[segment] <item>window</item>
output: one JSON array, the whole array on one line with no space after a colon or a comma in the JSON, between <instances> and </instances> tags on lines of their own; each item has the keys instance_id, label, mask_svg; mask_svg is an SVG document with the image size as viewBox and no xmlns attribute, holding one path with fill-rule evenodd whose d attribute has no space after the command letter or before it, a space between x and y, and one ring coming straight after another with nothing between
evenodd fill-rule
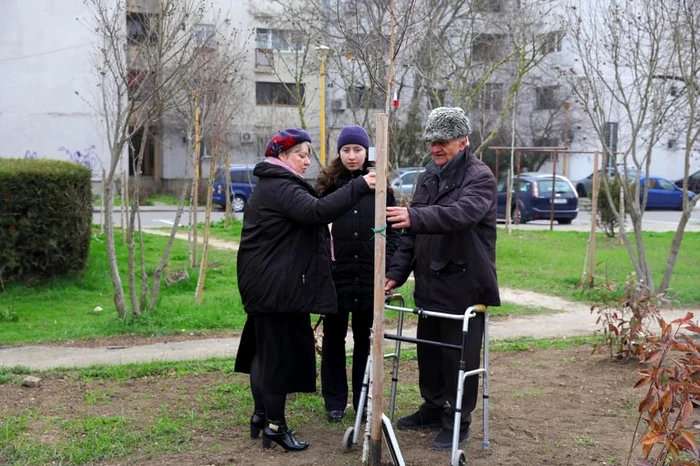
<instances>
[{"instance_id":1,"label":"window","mask_svg":"<svg viewBox=\"0 0 700 466\"><path fill-rule=\"evenodd\" d=\"M155 169L155 151L154 134L150 133L145 143L140 175L147 176L153 176ZM136 165L138 161L138 157L143 139L143 128L133 135L128 145L129 155L129 176L134 176ZM129 127L129 131L133 131L133 127Z\"/></svg>"},{"instance_id":2,"label":"window","mask_svg":"<svg viewBox=\"0 0 700 466\"><path fill-rule=\"evenodd\" d=\"M303 41L303 35L296 31L277 29L272 29L256 28L256 48L259 49L281 51L300 51L304 50Z\"/></svg>"},{"instance_id":3,"label":"window","mask_svg":"<svg viewBox=\"0 0 700 466\"><path fill-rule=\"evenodd\" d=\"M501 110L503 103L503 83L486 83L483 88L480 97L480 109L488 111L490 110L497 111Z\"/></svg>"},{"instance_id":4,"label":"window","mask_svg":"<svg viewBox=\"0 0 700 466\"><path fill-rule=\"evenodd\" d=\"M258 48L256 51L256 67L269 67L273 66L273 57L272 50L268 49L262 49Z\"/></svg>"},{"instance_id":5,"label":"window","mask_svg":"<svg viewBox=\"0 0 700 466\"><path fill-rule=\"evenodd\" d=\"M252 170L230 170L231 183L238 183L257 184L257 177L254 176Z\"/></svg>"},{"instance_id":6,"label":"window","mask_svg":"<svg viewBox=\"0 0 700 466\"><path fill-rule=\"evenodd\" d=\"M265 82L256 82L256 105L285 105L294 106L303 103L305 90L303 84L297 92L297 85L294 83L286 83L288 84ZM298 91L300 95L296 95Z\"/></svg>"},{"instance_id":7,"label":"window","mask_svg":"<svg viewBox=\"0 0 700 466\"><path fill-rule=\"evenodd\" d=\"M215 36L215 30L214 25L210 24L197 24L194 28L194 40L197 45L200 46L212 48L215 44L214 38Z\"/></svg>"},{"instance_id":8,"label":"window","mask_svg":"<svg viewBox=\"0 0 700 466\"><path fill-rule=\"evenodd\" d=\"M473 4L474 11L485 12L501 12L503 8L503 0L476 0Z\"/></svg>"},{"instance_id":9,"label":"window","mask_svg":"<svg viewBox=\"0 0 700 466\"><path fill-rule=\"evenodd\" d=\"M674 191L676 190L676 186L669 181L664 179L659 179L657 183L658 184L657 189L665 190L670 191Z\"/></svg>"},{"instance_id":10,"label":"window","mask_svg":"<svg viewBox=\"0 0 700 466\"><path fill-rule=\"evenodd\" d=\"M409 172L401 176L401 184L406 185L414 185L417 178L418 172Z\"/></svg>"},{"instance_id":11,"label":"window","mask_svg":"<svg viewBox=\"0 0 700 466\"><path fill-rule=\"evenodd\" d=\"M518 191L522 193L529 192L531 186L531 182L523 180L519 180L514 176L512 183L513 188L511 192L515 192ZM507 179L503 179L498 182L497 189L498 192L503 193L507 191L506 187Z\"/></svg>"},{"instance_id":12,"label":"window","mask_svg":"<svg viewBox=\"0 0 700 466\"><path fill-rule=\"evenodd\" d=\"M474 38L471 48L472 59L475 61L486 61L496 59L502 55L504 43L505 43L503 35L493 34L481 34Z\"/></svg>"},{"instance_id":13,"label":"window","mask_svg":"<svg viewBox=\"0 0 700 466\"><path fill-rule=\"evenodd\" d=\"M127 82L130 98L136 100L144 100L151 96L154 90L151 84L152 82L147 72L140 70L129 70L127 77Z\"/></svg>"},{"instance_id":14,"label":"window","mask_svg":"<svg viewBox=\"0 0 700 466\"><path fill-rule=\"evenodd\" d=\"M360 86L355 86L352 92L348 92L347 97L349 107L354 108L369 108L380 109L385 107L385 94L375 87L375 88Z\"/></svg>"},{"instance_id":15,"label":"window","mask_svg":"<svg viewBox=\"0 0 700 466\"><path fill-rule=\"evenodd\" d=\"M545 55L556 52L560 52L562 49L563 31L554 31L540 36L540 54Z\"/></svg>"},{"instance_id":16,"label":"window","mask_svg":"<svg viewBox=\"0 0 700 466\"><path fill-rule=\"evenodd\" d=\"M574 192L570 185L566 181L557 179L553 182L551 178L547 180L541 180L537 182L538 190L541 196L542 194L551 195L553 184L554 186L554 193L567 193Z\"/></svg>"},{"instance_id":17,"label":"window","mask_svg":"<svg viewBox=\"0 0 700 466\"><path fill-rule=\"evenodd\" d=\"M151 24L151 15L141 13L129 12L126 16L127 41L131 44L142 44L148 41L153 43L158 39Z\"/></svg>"},{"instance_id":18,"label":"window","mask_svg":"<svg viewBox=\"0 0 700 466\"><path fill-rule=\"evenodd\" d=\"M559 88L559 86L546 86L542 87L536 87L536 109L540 110L545 109L554 109L558 108L560 104L559 100L557 96Z\"/></svg>"}]
</instances>

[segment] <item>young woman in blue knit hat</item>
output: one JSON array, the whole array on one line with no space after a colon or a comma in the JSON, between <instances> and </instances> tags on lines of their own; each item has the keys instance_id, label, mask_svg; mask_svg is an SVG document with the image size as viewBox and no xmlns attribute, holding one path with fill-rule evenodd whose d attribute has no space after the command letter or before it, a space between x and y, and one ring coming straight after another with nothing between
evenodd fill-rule
<instances>
[{"instance_id":1,"label":"young woman in blue knit hat","mask_svg":"<svg viewBox=\"0 0 700 466\"><path fill-rule=\"evenodd\" d=\"M321 380L327 419L331 422L341 422L348 400L348 384L346 370L345 342L351 313L354 343L352 366L353 407L357 410L365 369L370 347L370 331L373 321L374 235L375 197L371 192L362 196L355 205L332 223L332 239L335 262L333 274L338 300L339 314L324 316L323 328ZM342 128L337 141L338 156L320 174L317 181L317 190L322 198L327 198L368 173L368 154L370 139L365 129L357 125L350 125ZM387 263L398 244L398 231L387 229ZM387 194L387 207L396 205L393 194L390 190Z\"/></svg>"},{"instance_id":2,"label":"young woman in blue knit hat","mask_svg":"<svg viewBox=\"0 0 700 466\"><path fill-rule=\"evenodd\" d=\"M254 404L254 411L250 423L251 438L258 438L262 430L264 448L270 448L273 442L290 451L305 450L310 444L299 440L288 427L285 417L286 394L297 392L316 392L315 345L310 313L331 314L337 312L337 301L331 271L328 225L374 190L375 176L371 174L356 178L334 194L320 199L315 190L302 176L311 163L309 158L311 138L306 131L294 128L281 131L271 139L266 148L266 160L257 164L254 170L258 183L246 207L237 259L238 286L247 317L236 359L235 372L249 373Z\"/></svg>"}]
</instances>

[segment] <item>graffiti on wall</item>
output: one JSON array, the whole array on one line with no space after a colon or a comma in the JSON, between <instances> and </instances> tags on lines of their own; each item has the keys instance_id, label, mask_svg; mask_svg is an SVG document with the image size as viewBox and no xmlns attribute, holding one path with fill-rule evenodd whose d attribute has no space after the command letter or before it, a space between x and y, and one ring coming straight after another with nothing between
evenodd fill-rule
<instances>
[{"instance_id":1,"label":"graffiti on wall","mask_svg":"<svg viewBox=\"0 0 700 466\"><path fill-rule=\"evenodd\" d=\"M93 145L82 151L78 150L72 151L66 147L62 147L58 150L68 155L70 161L84 166L92 171L93 175L97 175L100 173L101 163L95 151L96 147Z\"/></svg>"},{"instance_id":2,"label":"graffiti on wall","mask_svg":"<svg viewBox=\"0 0 700 466\"><path fill-rule=\"evenodd\" d=\"M63 146L58 149L59 151L64 153L68 156L68 160L72 162L77 163L84 166L92 171L93 176L100 176L101 162L95 151L96 147L95 145L91 145L86 149L73 151ZM24 159L38 159L39 157L37 151L30 150L26 150L24 154Z\"/></svg>"}]
</instances>

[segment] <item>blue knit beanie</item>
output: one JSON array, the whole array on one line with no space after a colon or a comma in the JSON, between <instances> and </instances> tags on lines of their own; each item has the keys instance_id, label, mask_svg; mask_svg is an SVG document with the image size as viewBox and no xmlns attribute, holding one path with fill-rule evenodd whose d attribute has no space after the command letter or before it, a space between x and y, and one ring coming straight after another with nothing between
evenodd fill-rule
<instances>
[{"instance_id":1,"label":"blue knit beanie","mask_svg":"<svg viewBox=\"0 0 700 466\"><path fill-rule=\"evenodd\" d=\"M362 146L368 151L370 146L370 138L364 128L358 125L349 125L343 127L340 132L337 143L337 151L340 152L340 150L344 145L355 144Z\"/></svg>"},{"instance_id":2,"label":"blue knit beanie","mask_svg":"<svg viewBox=\"0 0 700 466\"><path fill-rule=\"evenodd\" d=\"M307 131L299 128L290 128L278 132L268 143L266 147L265 156L270 157L278 157L279 154L303 142L311 143L312 141L311 137Z\"/></svg>"}]
</instances>

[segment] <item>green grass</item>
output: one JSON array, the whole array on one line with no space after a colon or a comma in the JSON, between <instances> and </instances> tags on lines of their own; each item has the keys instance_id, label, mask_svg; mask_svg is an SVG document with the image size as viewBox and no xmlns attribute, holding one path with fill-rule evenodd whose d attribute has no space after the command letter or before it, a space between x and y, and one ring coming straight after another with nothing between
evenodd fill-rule
<instances>
[{"instance_id":1,"label":"green grass","mask_svg":"<svg viewBox=\"0 0 700 466\"><path fill-rule=\"evenodd\" d=\"M596 295L583 294L576 287L581 278L589 233L577 232L548 232L515 230L510 236L500 229L497 244L497 265L499 282L501 286L535 291L577 300L592 300ZM671 283L672 293L677 293L678 304L686 306L700 306L700 292L695 275L700 256L700 232L686 232L675 267ZM620 245L618 238L610 239L599 233L597 237L596 268L597 283L602 283L606 278L623 283L633 268L625 247ZM646 232L643 236L647 257L657 285L661 278L672 239L673 233Z\"/></svg>"},{"instance_id":2,"label":"green grass","mask_svg":"<svg viewBox=\"0 0 700 466\"><path fill-rule=\"evenodd\" d=\"M138 318L119 319L114 311L112 286L108 268L104 238L96 235L92 241L87 270L79 278L51 280L29 286L18 284L5 284L7 292L0 294L0 345L5 345L104 337L131 334L145 336L157 336L197 332L240 330L245 320L237 287L234 251L218 250L211 257L214 266L208 270L204 305L195 304L194 299L198 270L189 270L187 264L188 256L186 242L176 240L170 258L169 272L187 269L191 277L170 287L163 283L157 309ZM499 281L502 286L531 290L577 300L590 301L596 297L582 293L574 287L580 278L587 238L586 233L568 232L529 232L517 231L510 236L499 230L498 249L498 267ZM700 261L700 233L690 232L685 234L672 283L681 306L696 306L700 304L700 287L696 286L693 272ZM627 253L617 240L608 240L599 235L596 271L601 275L623 282L631 268ZM657 277L662 272L672 233L648 233L644 235L648 256ZM149 276L159 260L167 238L145 234L145 252ZM522 306L516 303L505 303L499 308L490 308L492 317L541 313L548 311L542 308ZM226 230L222 221L212 225L214 236L226 240L234 240L240 237L241 222L235 222ZM117 241L123 281L126 288L126 248ZM405 298L407 307L415 307L412 296L413 282L408 282L400 290ZM395 313L387 311L388 324L395 323ZM415 321L415 316L408 316L407 323ZM93 312L96 306L103 308L102 312Z\"/></svg>"},{"instance_id":3,"label":"green grass","mask_svg":"<svg viewBox=\"0 0 700 466\"><path fill-rule=\"evenodd\" d=\"M51 280L30 286L19 284L6 285L6 292L0 295L0 309L10 309L17 318L11 321L0 321L0 345L92 338L129 334L148 336L238 329L242 328L245 318L237 288L234 251L218 250L210 257L217 267L208 268L204 304L196 304L194 299L198 270L188 270L190 279L168 286L163 280L159 302L155 311L145 313L138 319L131 317L121 320L114 311L113 295L104 238L95 236L91 245L88 266L81 277ZM167 238L151 235L144 235L147 272L151 275L160 257ZM188 256L186 242L175 241L166 273L187 269ZM127 284L126 263L127 249L118 241L118 253L122 279L125 289ZM93 312L96 306L102 307L105 311ZM128 287L125 291L127 302L129 294Z\"/></svg>"},{"instance_id":4,"label":"green grass","mask_svg":"<svg viewBox=\"0 0 700 466\"><path fill-rule=\"evenodd\" d=\"M216 222L212 222L210 225L210 233L211 237L221 240L227 241L240 242L242 227L242 221L231 221L228 230L225 226L224 219ZM204 228L202 224L198 227L199 234L203 235Z\"/></svg>"}]
</instances>

